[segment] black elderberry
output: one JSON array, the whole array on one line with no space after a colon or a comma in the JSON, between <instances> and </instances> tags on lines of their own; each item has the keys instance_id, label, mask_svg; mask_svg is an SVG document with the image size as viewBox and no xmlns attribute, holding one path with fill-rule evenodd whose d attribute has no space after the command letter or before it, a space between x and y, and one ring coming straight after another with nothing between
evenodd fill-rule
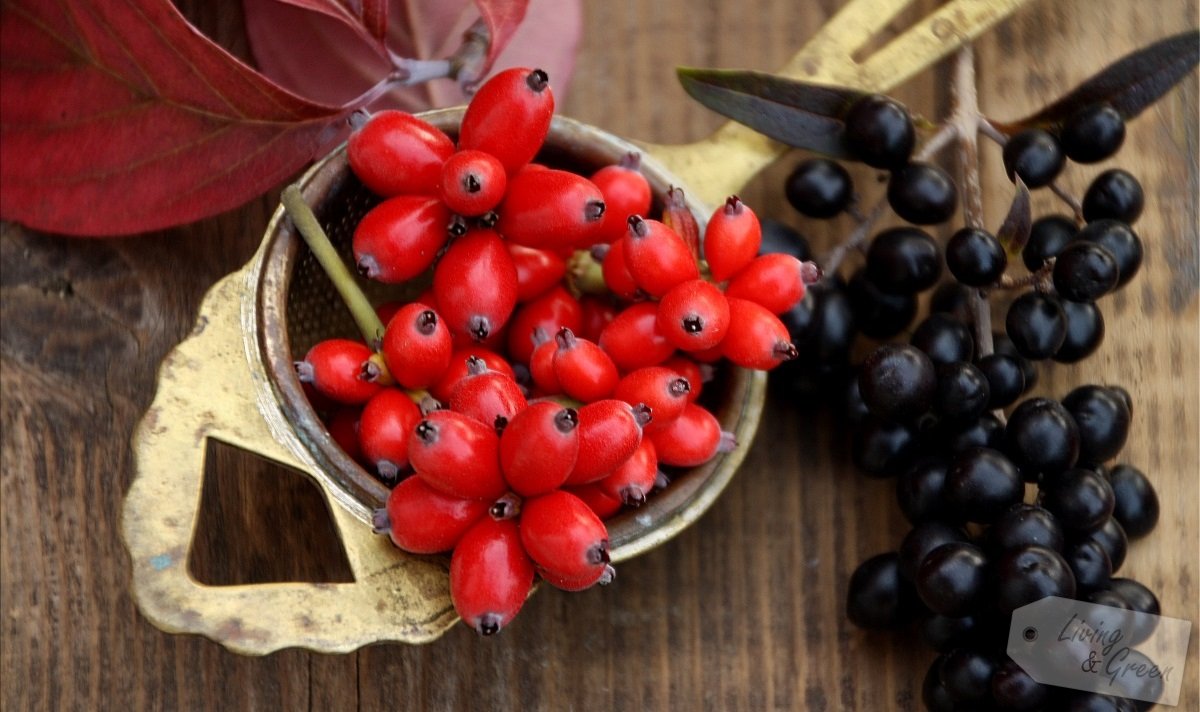
<instances>
[{"instance_id":1,"label":"black elderberry","mask_svg":"<svg viewBox=\"0 0 1200 712\"><path fill-rule=\"evenodd\" d=\"M867 476L884 478L898 475L910 466L918 450L919 443L913 431L907 425L871 416L866 418L856 426L852 434L853 462Z\"/></svg>"},{"instance_id":2,"label":"black elderberry","mask_svg":"<svg viewBox=\"0 0 1200 712\"><path fill-rule=\"evenodd\" d=\"M764 218L761 220L762 238L759 249L759 254L782 253L791 255L802 261L812 260L812 253L808 239L792 227L778 220Z\"/></svg>"},{"instance_id":3,"label":"black elderberry","mask_svg":"<svg viewBox=\"0 0 1200 712\"><path fill-rule=\"evenodd\" d=\"M948 509L964 520L977 523L991 523L1023 498L1024 488L1019 469L999 451L986 448L976 448L957 455L952 462L946 476L943 493Z\"/></svg>"},{"instance_id":4,"label":"black elderberry","mask_svg":"<svg viewBox=\"0 0 1200 712\"><path fill-rule=\"evenodd\" d=\"M1085 241L1076 241L1065 248L1056 260L1053 272L1053 279L1056 291L1063 299L1074 302L1092 302L1115 288L1119 273L1115 257L1104 247L1096 243Z\"/></svg>"},{"instance_id":5,"label":"black elderberry","mask_svg":"<svg viewBox=\"0 0 1200 712\"><path fill-rule=\"evenodd\" d=\"M1054 515L1042 507L1022 502L1012 506L997 519L987 530L984 537L985 547L991 557L995 558L1004 552L1032 545L1037 545L1061 552L1065 544L1063 531Z\"/></svg>"},{"instance_id":6,"label":"black elderberry","mask_svg":"<svg viewBox=\"0 0 1200 712\"><path fill-rule=\"evenodd\" d=\"M965 285L979 287L990 285L997 281L1007 268L1007 254L997 238L987 231L976 228L963 228L955 233L948 242L946 248L946 259L947 267L956 280Z\"/></svg>"},{"instance_id":7,"label":"black elderberry","mask_svg":"<svg viewBox=\"0 0 1200 712\"><path fill-rule=\"evenodd\" d=\"M1104 524L1113 512L1115 500L1113 491L1107 479L1093 470L1085 468L1073 468L1054 476L1041 486L1041 505L1056 516L1065 529L1078 532L1085 532L1093 530Z\"/></svg>"},{"instance_id":8,"label":"black elderberry","mask_svg":"<svg viewBox=\"0 0 1200 712\"><path fill-rule=\"evenodd\" d=\"M1127 602L1131 610L1152 615L1160 615L1161 611L1158 599L1148 588L1136 580L1125 578L1113 578L1106 589L1118 595Z\"/></svg>"},{"instance_id":9,"label":"black elderberry","mask_svg":"<svg viewBox=\"0 0 1200 712\"><path fill-rule=\"evenodd\" d=\"M1003 162L1010 179L1015 175L1020 177L1027 187L1034 188L1045 186L1052 182L1062 170L1065 160L1064 154L1055 137L1045 130L1034 128L1019 132L1008 139L1002 151Z\"/></svg>"},{"instance_id":10,"label":"black elderberry","mask_svg":"<svg viewBox=\"0 0 1200 712\"><path fill-rule=\"evenodd\" d=\"M1037 473L1054 474L1073 467L1078 459L1080 444L1078 428L1070 414L1059 402L1044 398L1030 398L1018 405L1009 417L1005 437L1006 445L1005 450L1017 465L1024 471Z\"/></svg>"},{"instance_id":11,"label":"black elderberry","mask_svg":"<svg viewBox=\"0 0 1200 712\"><path fill-rule=\"evenodd\" d=\"M948 652L953 649L978 642L981 633L986 632L987 625L982 622L983 614L969 615L954 617L937 614L931 614L922 619L920 626L922 639L931 647L940 653Z\"/></svg>"},{"instance_id":12,"label":"black elderberry","mask_svg":"<svg viewBox=\"0 0 1200 712\"><path fill-rule=\"evenodd\" d=\"M871 629L893 628L907 623L913 616L915 597L910 583L899 575L897 552L890 552L871 557L860 564L850 578L847 594L846 613L849 620L859 627Z\"/></svg>"},{"instance_id":13,"label":"black elderberry","mask_svg":"<svg viewBox=\"0 0 1200 712\"><path fill-rule=\"evenodd\" d=\"M889 338L904 330L911 322L917 311L917 303L914 295L889 294L878 287L867 276L864 269L859 269L851 278L847 286L847 293L854 317L854 321L859 331L870 338L883 339Z\"/></svg>"},{"instance_id":14,"label":"black elderberry","mask_svg":"<svg viewBox=\"0 0 1200 712\"><path fill-rule=\"evenodd\" d=\"M1028 393L1038 382L1038 372L1032 361L1022 355L1016 348L1014 344L1007 334L1002 331L993 331L993 353L1009 356L1017 360L1021 367L1025 382L1024 389Z\"/></svg>"},{"instance_id":15,"label":"black elderberry","mask_svg":"<svg viewBox=\"0 0 1200 712\"><path fill-rule=\"evenodd\" d=\"M990 395L990 388L987 378L981 370L973 364L965 361L958 361L937 366L937 384L934 402L936 412L943 417L960 421L972 420L981 416L988 406Z\"/></svg>"},{"instance_id":16,"label":"black elderberry","mask_svg":"<svg viewBox=\"0 0 1200 712\"><path fill-rule=\"evenodd\" d=\"M976 365L987 380L989 387L988 409L1004 408L1016 401L1024 391L1024 374L1017 358L1008 355L993 353L978 360Z\"/></svg>"},{"instance_id":17,"label":"black elderberry","mask_svg":"<svg viewBox=\"0 0 1200 712\"><path fill-rule=\"evenodd\" d=\"M966 542L969 538L963 530L940 521L927 521L917 525L907 533L901 542L898 554L900 574L910 581L915 580L916 574L925 558L929 553L941 546L953 542Z\"/></svg>"},{"instance_id":18,"label":"black elderberry","mask_svg":"<svg viewBox=\"0 0 1200 712\"><path fill-rule=\"evenodd\" d=\"M1125 601L1131 611L1156 616L1161 615L1160 604L1154 593L1148 588L1136 580L1125 578L1112 578L1105 589L1115 594ZM1139 615L1128 638L1128 645L1135 645L1146 640L1153 632L1157 625L1157 618L1149 618Z\"/></svg>"},{"instance_id":19,"label":"black elderberry","mask_svg":"<svg viewBox=\"0 0 1200 712\"><path fill-rule=\"evenodd\" d=\"M1115 502L1113 517L1119 524L1129 538L1138 538L1147 534L1156 526L1160 512L1160 507L1156 492L1147 477L1138 469L1126 464L1120 464L1109 469L1107 475L1114 494Z\"/></svg>"},{"instance_id":20,"label":"black elderberry","mask_svg":"<svg viewBox=\"0 0 1200 712\"><path fill-rule=\"evenodd\" d=\"M946 688L941 681L940 672L942 663L946 655L941 655L930 664L922 684L922 702L928 712L955 712L962 708L957 705Z\"/></svg>"},{"instance_id":21,"label":"black elderberry","mask_svg":"<svg viewBox=\"0 0 1200 712\"><path fill-rule=\"evenodd\" d=\"M837 402L838 414L845 422L856 426L869 416L870 412L862 398L859 388L857 374L855 373L844 378L839 393L840 397Z\"/></svg>"},{"instance_id":22,"label":"black elderberry","mask_svg":"<svg viewBox=\"0 0 1200 712\"><path fill-rule=\"evenodd\" d=\"M856 333L853 311L844 286L835 281L823 281L807 290L804 298L789 310L779 316L788 329L789 335L802 355L813 354L822 362L844 361L847 357ZM783 367L795 362L784 362Z\"/></svg>"},{"instance_id":23,"label":"black elderberry","mask_svg":"<svg viewBox=\"0 0 1200 712\"><path fill-rule=\"evenodd\" d=\"M1094 303L1064 301L1060 303L1066 316L1066 334L1062 344L1052 357L1054 361L1062 363L1075 363L1094 353L1103 340L1105 332L1104 320L1101 311Z\"/></svg>"},{"instance_id":24,"label":"black elderberry","mask_svg":"<svg viewBox=\"0 0 1200 712\"><path fill-rule=\"evenodd\" d=\"M997 604L1001 612L1007 614L1025 605L1049 596L1074 598L1076 591L1074 578L1067 563L1059 553L1043 546L1031 545L1008 551L997 559L994 570Z\"/></svg>"},{"instance_id":25,"label":"black elderberry","mask_svg":"<svg viewBox=\"0 0 1200 712\"><path fill-rule=\"evenodd\" d=\"M991 684L991 691L994 702L1000 709L1021 710L1031 710L1041 708L1050 697L1051 688L1036 681L1014 661L1007 659L1000 664L993 676Z\"/></svg>"},{"instance_id":26,"label":"black elderberry","mask_svg":"<svg viewBox=\"0 0 1200 712\"><path fill-rule=\"evenodd\" d=\"M994 415L986 412L966 425L956 422L944 423L937 435L939 444L947 454L959 454L978 447L1000 450L1003 445L1005 426Z\"/></svg>"},{"instance_id":27,"label":"black elderberry","mask_svg":"<svg viewBox=\"0 0 1200 712\"><path fill-rule=\"evenodd\" d=\"M1022 251L1022 258L1027 268L1032 272L1042 267L1046 261L1057 256L1071 241L1079 230L1072 218L1060 215L1050 215L1037 220L1032 224L1030 235Z\"/></svg>"},{"instance_id":28,"label":"black elderberry","mask_svg":"<svg viewBox=\"0 0 1200 712\"><path fill-rule=\"evenodd\" d=\"M948 516L942 494L948 463L943 457L926 457L920 459L897 478L896 496L900 509L910 523L917 524L924 521L943 519Z\"/></svg>"},{"instance_id":29,"label":"black elderberry","mask_svg":"<svg viewBox=\"0 0 1200 712\"><path fill-rule=\"evenodd\" d=\"M1096 465L1108 461L1118 454L1127 440L1131 419L1131 415L1124 400L1120 395L1105 387L1096 385L1084 385L1072 390L1061 402L1071 415L1077 426L1080 438L1080 451L1078 462L1083 465Z\"/></svg>"},{"instance_id":30,"label":"black elderberry","mask_svg":"<svg viewBox=\"0 0 1200 712\"><path fill-rule=\"evenodd\" d=\"M1113 219L1103 219L1090 222L1078 232L1075 239L1095 243L1107 249L1117 261L1118 277L1116 288L1120 288L1129 282L1140 267L1143 259L1143 246L1139 237L1126 222Z\"/></svg>"},{"instance_id":31,"label":"black elderberry","mask_svg":"<svg viewBox=\"0 0 1200 712\"><path fill-rule=\"evenodd\" d=\"M949 219L953 214L957 204L957 188L951 176L941 168L928 163L914 162L892 172L887 189L888 203L896 214L908 222L919 225L939 224Z\"/></svg>"},{"instance_id":32,"label":"black elderberry","mask_svg":"<svg viewBox=\"0 0 1200 712\"><path fill-rule=\"evenodd\" d=\"M1073 161L1086 164L1101 161L1115 154L1125 139L1125 122L1119 113L1109 104L1097 104L1080 109L1065 121L1060 137L1060 143L1066 156Z\"/></svg>"},{"instance_id":33,"label":"black elderberry","mask_svg":"<svg viewBox=\"0 0 1200 712\"><path fill-rule=\"evenodd\" d=\"M943 313L932 313L918 326L910 339L911 344L928 355L935 365L971 360L974 352L974 341L970 330L966 324Z\"/></svg>"},{"instance_id":34,"label":"black elderberry","mask_svg":"<svg viewBox=\"0 0 1200 712\"><path fill-rule=\"evenodd\" d=\"M871 282L882 290L891 294L907 295L927 289L935 284L941 273L942 258L938 244L929 234L916 228L899 227L883 231L872 240L866 254L866 273Z\"/></svg>"},{"instance_id":35,"label":"black elderberry","mask_svg":"<svg viewBox=\"0 0 1200 712\"><path fill-rule=\"evenodd\" d=\"M1078 535L1079 540L1092 540L1100 544L1104 549L1110 560L1114 572L1118 571L1125 561L1128 548L1128 538L1122 527L1113 516L1107 520L1096 530Z\"/></svg>"},{"instance_id":36,"label":"black elderberry","mask_svg":"<svg viewBox=\"0 0 1200 712\"><path fill-rule=\"evenodd\" d=\"M1127 409L1132 417L1133 407L1132 398L1129 392L1124 387L1117 385L1112 385L1108 388L1119 397L1125 404Z\"/></svg>"},{"instance_id":37,"label":"black elderberry","mask_svg":"<svg viewBox=\"0 0 1200 712\"><path fill-rule=\"evenodd\" d=\"M907 109L892 98L879 95L871 95L859 100L850 108L845 118L845 143L849 152L859 160L872 167L891 170L907 164L915 143L915 130Z\"/></svg>"},{"instance_id":38,"label":"black elderberry","mask_svg":"<svg viewBox=\"0 0 1200 712\"><path fill-rule=\"evenodd\" d=\"M812 218L823 219L830 218L842 212L850 203L853 197L853 185L850 175L843 166L832 160L821 158L814 158L798 164L785 180L785 196L792 207L802 214Z\"/></svg>"},{"instance_id":39,"label":"black elderberry","mask_svg":"<svg viewBox=\"0 0 1200 712\"><path fill-rule=\"evenodd\" d=\"M1069 545L1063 553L1064 558L1067 562L1076 581L1077 593L1085 593L1102 588L1107 585L1112 573L1112 567L1111 562L1103 548L1098 542L1088 540L1075 542Z\"/></svg>"},{"instance_id":40,"label":"black elderberry","mask_svg":"<svg viewBox=\"0 0 1200 712\"><path fill-rule=\"evenodd\" d=\"M1131 224L1136 221L1142 212L1144 205L1144 194L1140 183L1128 172L1121 169L1109 169L1095 178L1085 193L1082 203L1083 214L1086 221L1091 222L1103 219L1114 219Z\"/></svg>"},{"instance_id":41,"label":"black elderberry","mask_svg":"<svg viewBox=\"0 0 1200 712\"><path fill-rule=\"evenodd\" d=\"M938 547L925 556L918 568L914 581L919 598L933 612L950 616L961 616L970 613L978 604L984 592L987 562L982 550L973 544L965 542L951 542Z\"/></svg>"},{"instance_id":42,"label":"black elderberry","mask_svg":"<svg viewBox=\"0 0 1200 712\"><path fill-rule=\"evenodd\" d=\"M985 702L990 696L992 678L996 670L996 661L990 653L981 650L969 648L959 648L947 654L941 665L940 676L942 683L956 703L960 705Z\"/></svg>"},{"instance_id":43,"label":"black elderberry","mask_svg":"<svg viewBox=\"0 0 1200 712\"><path fill-rule=\"evenodd\" d=\"M883 418L899 421L912 420L928 411L933 403L937 388L937 378L934 364L925 353L910 345L894 344L884 344L869 355L860 368L859 387L862 398L871 412Z\"/></svg>"},{"instance_id":44,"label":"black elderberry","mask_svg":"<svg viewBox=\"0 0 1200 712\"><path fill-rule=\"evenodd\" d=\"M837 279L826 279L807 290L803 299L780 316L799 352L798 358L780 364L771 380L772 385L788 389L795 395L823 391L832 383L840 383L849 368L848 355L857 332L853 313L845 286Z\"/></svg>"},{"instance_id":45,"label":"black elderberry","mask_svg":"<svg viewBox=\"0 0 1200 712\"><path fill-rule=\"evenodd\" d=\"M972 317L972 308L970 300L971 289L953 279L939 284L933 292L930 301L930 314L943 314L949 317L962 322L969 322Z\"/></svg>"},{"instance_id":46,"label":"black elderberry","mask_svg":"<svg viewBox=\"0 0 1200 712\"><path fill-rule=\"evenodd\" d=\"M1121 597L1117 594L1105 588L1101 588L1090 592L1081 597L1081 600L1128 611L1131 610L1128 603Z\"/></svg>"},{"instance_id":47,"label":"black elderberry","mask_svg":"<svg viewBox=\"0 0 1200 712\"><path fill-rule=\"evenodd\" d=\"M1017 351L1026 358L1037 360L1047 359L1056 353L1066 338L1066 318L1064 310L1058 300L1036 291L1030 291L1021 295L1010 304L1006 318L1006 331Z\"/></svg>"}]
</instances>

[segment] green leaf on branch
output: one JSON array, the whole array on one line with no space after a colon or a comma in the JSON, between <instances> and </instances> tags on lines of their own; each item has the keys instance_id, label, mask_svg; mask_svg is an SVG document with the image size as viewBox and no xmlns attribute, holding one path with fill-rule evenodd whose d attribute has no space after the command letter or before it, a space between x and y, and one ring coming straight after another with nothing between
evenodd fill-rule
<instances>
[{"instance_id":1,"label":"green leaf on branch","mask_svg":"<svg viewBox=\"0 0 1200 712\"><path fill-rule=\"evenodd\" d=\"M1132 119L1170 90L1200 62L1200 31L1193 30L1166 38L1128 55L1110 65L1061 98L1028 117L1009 123L994 123L1000 131L1009 134L1031 127L1056 127L1080 109L1097 104L1108 103L1126 120Z\"/></svg>"},{"instance_id":2,"label":"green leaf on branch","mask_svg":"<svg viewBox=\"0 0 1200 712\"><path fill-rule=\"evenodd\" d=\"M811 84L751 71L678 68L677 74L685 91L704 106L792 147L808 149L831 157L854 160L843 144L844 116L852 104L867 93L847 88Z\"/></svg>"}]
</instances>

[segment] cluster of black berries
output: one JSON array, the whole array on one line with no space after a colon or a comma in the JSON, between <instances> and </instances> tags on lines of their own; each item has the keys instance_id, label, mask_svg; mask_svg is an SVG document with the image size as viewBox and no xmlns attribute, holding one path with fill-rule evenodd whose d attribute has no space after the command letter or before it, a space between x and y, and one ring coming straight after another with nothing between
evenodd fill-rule
<instances>
[{"instance_id":1,"label":"cluster of black berries","mask_svg":"<svg viewBox=\"0 0 1200 712\"><path fill-rule=\"evenodd\" d=\"M852 433L854 462L867 476L896 479L897 502L912 527L895 551L871 557L857 568L848 586L847 613L853 623L868 628L918 627L924 640L939 653L924 682L923 697L928 709L1145 709L1145 703L1042 686L1005 655L1012 611L1047 596L1062 596L1140 612L1159 613L1155 595L1136 580L1112 577L1124 561L1128 539L1143 536L1156 525L1159 509L1154 489L1141 470L1114 462L1128 435L1133 405L1121 387L1086 385L1058 400L1032 396L1039 361L1076 362L1096 351L1105 327L1095 300L1126 284L1140 266L1143 246L1130 225L1142 211L1142 189L1129 173L1111 169L1095 179L1082 204L1086 225L1056 214L1035 221L1021 256L1031 275L1013 282L1031 287L1011 301L1003 330L992 333L993 353L981 354L972 328L971 289L997 286L1008 269L1008 254L996 236L981 228L958 229L944 246L918 226L884 229L867 245L864 263L846 280L831 274L783 318L801 355L772 378L786 387L832 395ZM887 198L893 212L915 226L949 221L958 200L954 181L938 167L911 161L915 133L907 111L892 99L872 96L860 101L846 116L846 148L863 163L890 171ZM1081 164L1111 157L1124 139L1124 122L1110 106L1080 110L1055 133L1035 128L1013 135L1004 148L1005 167L1032 189L1052 183L1068 158ZM804 216L828 218L845 211L855 199L850 176L842 165L820 157L800 164L786 181L786 198ZM779 223L765 223L764 248L810 258L806 240ZM890 340L908 329L918 311L918 296L941 280L944 265L952 278L936 286L927 315L904 342ZM850 364L858 334L884 342L857 365Z\"/></svg>"},{"instance_id":2,"label":"cluster of black berries","mask_svg":"<svg viewBox=\"0 0 1200 712\"><path fill-rule=\"evenodd\" d=\"M1041 397L1024 398L1003 423L988 411L990 381L967 362L936 363L933 356L912 345L886 345L872 353L859 372L860 423L870 423L856 449L856 461L870 475L896 478L897 502L912 527L895 551L868 558L854 573L848 586L847 613L853 623L866 628L895 628L916 624L924 640L941 654L931 665L922 693L929 710L973 709L988 704L1000 709L1122 709L1129 701L1044 687L1005 656L1012 611L1047 596L1065 597L1157 615L1159 602L1147 588L1134 580L1112 577L1124 561L1128 539L1143 536L1157 524L1158 500L1145 474L1128 464L1111 464L1127 439L1131 416L1130 395L1120 387L1079 386L1060 401Z\"/></svg>"}]
</instances>

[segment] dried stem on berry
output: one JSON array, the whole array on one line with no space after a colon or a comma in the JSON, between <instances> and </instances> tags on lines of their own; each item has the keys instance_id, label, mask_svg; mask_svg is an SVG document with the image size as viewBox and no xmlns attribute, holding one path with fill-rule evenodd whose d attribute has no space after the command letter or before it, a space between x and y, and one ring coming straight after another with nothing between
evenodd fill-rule
<instances>
[{"instance_id":1,"label":"dried stem on berry","mask_svg":"<svg viewBox=\"0 0 1200 712\"><path fill-rule=\"evenodd\" d=\"M373 532L376 534L385 534L389 532L391 528L391 524L386 507L382 507L374 510L372 514L372 520Z\"/></svg>"},{"instance_id":2,"label":"dried stem on berry","mask_svg":"<svg viewBox=\"0 0 1200 712\"><path fill-rule=\"evenodd\" d=\"M1023 289L1032 286L1042 291L1046 291L1051 283L1054 263L1051 259L1035 272L1016 278L1006 274L1002 276L995 288L1007 290Z\"/></svg>"},{"instance_id":3,"label":"dried stem on berry","mask_svg":"<svg viewBox=\"0 0 1200 712\"><path fill-rule=\"evenodd\" d=\"M1053 194L1060 198L1072 211L1073 216L1078 223L1082 223L1086 222L1084 217L1081 202L1064 189L1056 182L1053 182L1048 185Z\"/></svg>"},{"instance_id":4,"label":"dried stem on berry","mask_svg":"<svg viewBox=\"0 0 1200 712\"><path fill-rule=\"evenodd\" d=\"M360 374L360 378L369 382L376 383L386 386L393 386L396 382L388 370L386 363L382 354L376 351L369 359L362 364L362 368Z\"/></svg>"},{"instance_id":5,"label":"dried stem on berry","mask_svg":"<svg viewBox=\"0 0 1200 712\"><path fill-rule=\"evenodd\" d=\"M700 234L699 225L687 205L684 192L681 188L672 185L668 190L663 209L663 222L683 238L689 249L697 260L701 259Z\"/></svg>"},{"instance_id":6,"label":"dried stem on berry","mask_svg":"<svg viewBox=\"0 0 1200 712\"><path fill-rule=\"evenodd\" d=\"M498 520L511 519L516 517L520 514L522 502L521 497L515 494L510 492L497 499L491 506L488 511L490 516L494 519Z\"/></svg>"},{"instance_id":7,"label":"dried stem on berry","mask_svg":"<svg viewBox=\"0 0 1200 712\"><path fill-rule=\"evenodd\" d=\"M281 201L287 213L349 309L363 337L376 350L383 336L385 328L369 301L330 242L328 237L302 195L298 186L294 184L283 189Z\"/></svg>"}]
</instances>

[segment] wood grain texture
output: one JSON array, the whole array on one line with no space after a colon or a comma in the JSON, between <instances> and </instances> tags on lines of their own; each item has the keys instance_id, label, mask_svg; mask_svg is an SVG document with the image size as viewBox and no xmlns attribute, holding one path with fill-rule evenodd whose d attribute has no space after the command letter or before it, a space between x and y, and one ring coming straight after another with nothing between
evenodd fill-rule
<instances>
[{"instance_id":1,"label":"wood grain texture","mask_svg":"<svg viewBox=\"0 0 1200 712\"><path fill-rule=\"evenodd\" d=\"M378 645L338 657L291 650L259 658L240 657L203 638L163 634L140 617L128 593L129 559L119 537L120 502L132 476L129 434L153 395L157 363L187 334L205 289L250 258L277 197L269 195L233 212L183 228L126 240L93 242L33 234L11 224L0 229L0 374L2 439L0 581L0 702L4 710L181 709L863 710L920 709L920 682L932 654L911 634L863 633L847 623L842 612L847 576L862 558L895 547L906 528L887 481L870 480L854 472L843 436L821 406L773 391L763 428L738 478L699 524L664 546L622 566L614 586L575 594L541 590L504 634L484 641L460 625L432 645ZM1122 573L1151 585L1168 615L1200 621L1200 376L1197 74L1131 124L1118 160L1071 170L1063 183L1077 194L1110 162L1139 176L1151 200L1137 228L1148 248L1143 271L1127 289L1102 303L1109 335L1097 355L1077 367L1043 367L1038 392L1058 397L1084 382L1122 383L1135 398L1133 437L1120 458L1142 467L1157 485L1164 510L1156 532L1133 545ZM688 100L673 79L674 65L742 67L769 71L784 61L840 3L746 0L740 3L637 2L585 3L587 34L564 113L632 138L661 142L695 141L721 122ZM980 101L996 119L1016 118L1059 95L1103 65L1136 48L1199 23L1195 0L1039 0L977 43ZM215 576L257 575L260 581L296 573L294 563L263 560L279 529L314 511L302 493L282 489L274 511L244 525L247 547L208 552ZM236 4L181 2L202 28L238 52L245 51ZM893 92L911 107L934 118L947 109L944 65ZM800 156L787 156L742 194L765 215L787 215L780 182ZM987 221L999 223L1010 195L993 146L984 150ZM1200 707L1200 664L1194 630L1180 710ZM788 217L822 247L831 245L849 224L808 225ZM869 172L854 172L864 194L878 194ZM336 561L326 561L310 571L336 571ZM1039 194L1038 210L1060 209Z\"/></svg>"}]
</instances>

